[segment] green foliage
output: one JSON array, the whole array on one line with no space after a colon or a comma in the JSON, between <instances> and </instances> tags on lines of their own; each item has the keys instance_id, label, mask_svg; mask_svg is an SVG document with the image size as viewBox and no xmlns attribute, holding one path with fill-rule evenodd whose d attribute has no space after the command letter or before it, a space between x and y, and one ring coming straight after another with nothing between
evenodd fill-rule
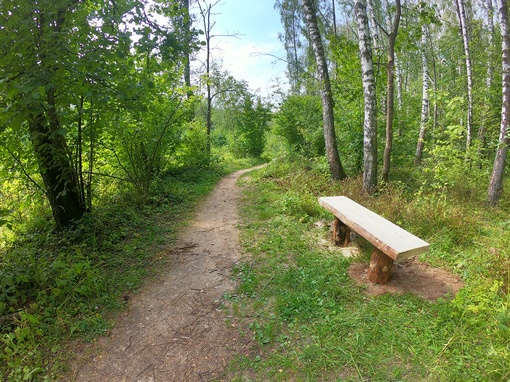
<instances>
[{"instance_id":1,"label":"green foliage","mask_svg":"<svg viewBox=\"0 0 510 382\"><path fill-rule=\"evenodd\" d=\"M363 100L360 62L358 58L358 43L344 35L340 35L333 38L331 42L331 47L333 58L335 62L335 77L332 82L335 112L335 124L338 140L338 146L343 165L345 166L349 173L357 174L361 172L363 168Z\"/></svg>"},{"instance_id":2,"label":"green foliage","mask_svg":"<svg viewBox=\"0 0 510 382\"><path fill-rule=\"evenodd\" d=\"M215 68L210 79L214 86L214 107L212 117L213 121L212 142L216 148L229 152L237 158L258 158L262 155L265 145L265 135L268 123L271 119L270 107L259 97L251 94L246 83L235 79L225 71Z\"/></svg>"},{"instance_id":3,"label":"green foliage","mask_svg":"<svg viewBox=\"0 0 510 382\"><path fill-rule=\"evenodd\" d=\"M180 142L179 149L175 151L170 160L171 167L192 167L207 167L210 161L210 157L207 151L207 133L204 125L196 120L185 124L185 128L181 132L179 142Z\"/></svg>"},{"instance_id":4,"label":"green foliage","mask_svg":"<svg viewBox=\"0 0 510 382\"><path fill-rule=\"evenodd\" d=\"M182 9L165 5L148 5L138 1L119 1L114 8L107 2L101 1L93 4L61 0L34 4L20 4L10 1L4 4L0 13L3 35L0 44L0 130L2 134L2 159L6 158L9 168L1 176L15 178L23 174L46 191L58 227L80 217L92 208L98 185L97 174L111 178L126 178L140 194L146 194L153 183L164 169L178 142L179 130L191 107L183 100L185 92L179 83L181 52L196 49L195 31L189 31L184 43L178 42L170 28L157 24L147 16L152 10L176 18L181 17ZM59 215L65 215L61 224Z\"/></svg>"},{"instance_id":5,"label":"green foliage","mask_svg":"<svg viewBox=\"0 0 510 382\"><path fill-rule=\"evenodd\" d=\"M250 96L246 96L243 103L241 113L236 121L239 129L236 139L236 143L234 147L234 154L239 157L260 157L264 149L265 143L265 134L266 126L271 117L269 110L266 106L263 105L260 98L257 99L256 106Z\"/></svg>"},{"instance_id":6,"label":"green foliage","mask_svg":"<svg viewBox=\"0 0 510 382\"><path fill-rule=\"evenodd\" d=\"M309 158L317 157L324 154L324 138L322 126L322 116L320 98L315 96L290 95L283 101L275 118L274 132L283 138L292 150Z\"/></svg>"}]
</instances>

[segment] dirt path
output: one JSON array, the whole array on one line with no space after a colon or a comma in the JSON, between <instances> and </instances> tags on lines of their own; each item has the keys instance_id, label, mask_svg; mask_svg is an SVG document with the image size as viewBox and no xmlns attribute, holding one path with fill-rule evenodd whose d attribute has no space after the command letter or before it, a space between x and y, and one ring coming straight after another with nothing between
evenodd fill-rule
<instances>
[{"instance_id":1,"label":"dirt path","mask_svg":"<svg viewBox=\"0 0 510 382\"><path fill-rule=\"evenodd\" d=\"M240 338L237 328L227 325L228 314L220 309L222 297L235 286L229 275L232 265L240 258L237 227L238 219L237 207L241 192L236 185L237 179L248 170L243 170L223 178L207 198L198 206L194 225L187 228L180 236L175 249L169 253L168 268L129 301L130 306L126 313L118 319L109 336L102 337L82 354L72 367L72 374L75 381L154 381L208 381L221 377L227 363L235 352L242 352L250 345Z\"/></svg>"}]
</instances>

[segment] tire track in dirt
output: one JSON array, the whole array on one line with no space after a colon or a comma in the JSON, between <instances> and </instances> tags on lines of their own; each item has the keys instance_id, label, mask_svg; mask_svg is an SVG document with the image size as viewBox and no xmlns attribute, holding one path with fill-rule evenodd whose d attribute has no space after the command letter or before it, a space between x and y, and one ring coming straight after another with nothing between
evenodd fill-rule
<instances>
[{"instance_id":1,"label":"tire track in dirt","mask_svg":"<svg viewBox=\"0 0 510 382\"><path fill-rule=\"evenodd\" d=\"M220 309L224 293L234 290L235 285L229 276L233 264L239 261L240 257L237 225L239 221L237 209L241 190L235 185L239 177L250 170L243 170L224 177L204 201L198 206L193 224L182 232L175 247L169 253L168 269L163 271L130 300L130 307L118 320L108 336L102 337L78 356L71 368L73 381L134 381L138 382L175 381L208 381L220 378L233 353L244 352L251 346L249 339L241 338L237 329L226 324L228 314Z\"/></svg>"}]
</instances>

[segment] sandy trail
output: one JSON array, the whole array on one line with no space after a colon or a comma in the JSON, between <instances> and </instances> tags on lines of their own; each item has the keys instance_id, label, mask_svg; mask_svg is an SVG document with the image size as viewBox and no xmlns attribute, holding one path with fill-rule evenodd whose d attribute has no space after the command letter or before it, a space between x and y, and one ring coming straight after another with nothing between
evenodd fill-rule
<instances>
[{"instance_id":1,"label":"sandy trail","mask_svg":"<svg viewBox=\"0 0 510 382\"><path fill-rule=\"evenodd\" d=\"M81 355L72 366L72 375L75 381L209 381L221 377L226 365L235 352L243 351L248 345L239 336L238 330L231 325L227 325L228 313L220 309L222 298L226 292L233 290L235 286L229 276L232 265L240 259L237 225L239 221L237 208L241 190L235 185L239 177L249 170L243 170L224 177L206 199L198 206L193 225L183 231L174 249L168 250L169 266L129 301L130 307L118 320L108 336L101 338Z\"/></svg>"}]
</instances>

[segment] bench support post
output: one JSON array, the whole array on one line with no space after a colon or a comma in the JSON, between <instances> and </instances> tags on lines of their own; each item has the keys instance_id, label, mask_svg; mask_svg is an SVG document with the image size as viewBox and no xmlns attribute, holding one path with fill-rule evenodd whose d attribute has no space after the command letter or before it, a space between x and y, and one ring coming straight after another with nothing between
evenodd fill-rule
<instances>
[{"instance_id":1,"label":"bench support post","mask_svg":"<svg viewBox=\"0 0 510 382\"><path fill-rule=\"evenodd\" d=\"M388 256L378 249L374 247L372 254L368 271L367 276L372 283L383 284L387 283L390 277L391 272L393 267L394 260Z\"/></svg>"},{"instance_id":2,"label":"bench support post","mask_svg":"<svg viewBox=\"0 0 510 382\"><path fill-rule=\"evenodd\" d=\"M339 219L335 217L333 225L333 240L336 245L342 246L344 247L348 245L350 240L350 228L346 225Z\"/></svg>"}]
</instances>

